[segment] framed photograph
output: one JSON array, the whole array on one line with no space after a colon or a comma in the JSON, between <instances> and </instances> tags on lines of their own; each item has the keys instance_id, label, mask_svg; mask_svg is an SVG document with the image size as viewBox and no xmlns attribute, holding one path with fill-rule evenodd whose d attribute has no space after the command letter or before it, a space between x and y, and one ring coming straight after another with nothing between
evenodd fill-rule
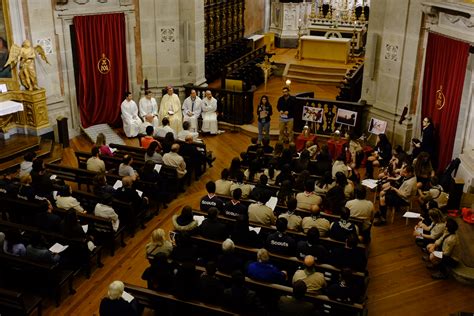
<instances>
[{"instance_id":1,"label":"framed photograph","mask_svg":"<svg viewBox=\"0 0 474 316\"><path fill-rule=\"evenodd\" d=\"M16 75L16 68L12 69L10 66L4 67L8 59L10 47L13 45L13 39L11 30L8 0L1 0L0 13L0 83L4 84L8 84L10 89L17 87L19 88Z\"/></svg>"},{"instance_id":2,"label":"framed photograph","mask_svg":"<svg viewBox=\"0 0 474 316\"><path fill-rule=\"evenodd\" d=\"M318 123L322 123L323 113L323 109L321 108L314 107L308 106L304 106L303 109L302 116L302 120L310 122Z\"/></svg>"},{"instance_id":3,"label":"framed photograph","mask_svg":"<svg viewBox=\"0 0 474 316\"><path fill-rule=\"evenodd\" d=\"M337 111L336 119L336 123L350 126L354 126L356 125L357 117L357 112L339 108Z\"/></svg>"},{"instance_id":4,"label":"framed photograph","mask_svg":"<svg viewBox=\"0 0 474 316\"><path fill-rule=\"evenodd\" d=\"M369 125L368 131L373 134L377 135L382 134L384 134L387 126L387 122L385 121L374 118L371 118Z\"/></svg>"}]
</instances>

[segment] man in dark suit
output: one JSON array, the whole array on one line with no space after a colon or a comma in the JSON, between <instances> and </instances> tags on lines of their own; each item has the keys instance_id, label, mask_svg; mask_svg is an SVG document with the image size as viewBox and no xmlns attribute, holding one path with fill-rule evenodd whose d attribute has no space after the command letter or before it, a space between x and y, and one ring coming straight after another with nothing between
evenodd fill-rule
<instances>
[{"instance_id":1,"label":"man in dark suit","mask_svg":"<svg viewBox=\"0 0 474 316\"><path fill-rule=\"evenodd\" d=\"M315 311L315 308L313 304L304 300L307 288L306 284L301 280L297 280L293 285L293 296L281 296L278 305L279 315L284 316L296 315L301 316L308 315L314 315Z\"/></svg>"},{"instance_id":2,"label":"man in dark suit","mask_svg":"<svg viewBox=\"0 0 474 316\"><path fill-rule=\"evenodd\" d=\"M219 222L217 217L219 210L215 207L210 207L208 210L208 214L207 219L205 219L199 227L199 231L202 236L206 238L217 240L223 240L228 237L227 229L225 224Z\"/></svg>"}]
</instances>

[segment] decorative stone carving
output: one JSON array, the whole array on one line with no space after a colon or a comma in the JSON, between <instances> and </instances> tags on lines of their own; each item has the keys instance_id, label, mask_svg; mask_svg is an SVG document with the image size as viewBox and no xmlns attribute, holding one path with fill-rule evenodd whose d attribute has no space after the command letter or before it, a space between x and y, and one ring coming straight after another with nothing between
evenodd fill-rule
<instances>
[{"instance_id":1,"label":"decorative stone carving","mask_svg":"<svg viewBox=\"0 0 474 316\"><path fill-rule=\"evenodd\" d=\"M175 42L175 28L171 27L169 28L161 28L160 34L161 32L161 41L162 43L169 42Z\"/></svg>"},{"instance_id":2,"label":"decorative stone carving","mask_svg":"<svg viewBox=\"0 0 474 316\"><path fill-rule=\"evenodd\" d=\"M387 43L386 42L385 47L384 59L390 61L397 62L398 60L398 56L399 46L394 44Z\"/></svg>"},{"instance_id":3,"label":"decorative stone carving","mask_svg":"<svg viewBox=\"0 0 474 316\"><path fill-rule=\"evenodd\" d=\"M83 5L88 3L90 1L88 0L74 0L74 2L80 5Z\"/></svg>"},{"instance_id":4,"label":"decorative stone carving","mask_svg":"<svg viewBox=\"0 0 474 316\"><path fill-rule=\"evenodd\" d=\"M425 14L426 18L426 22L429 24L435 25L438 24L439 16L438 12L434 7L428 6L423 6L423 11Z\"/></svg>"},{"instance_id":5,"label":"decorative stone carving","mask_svg":"<svg viewBox=\"0 0 474 316\"><path fill-rule=\"evenodd\" d=\"M53 44L51 38L45 38L43 39L37 39L36 41L36 45L40 45L43 49L46 54L52 54L53 52Z\"/></svg>"}]
</instances>

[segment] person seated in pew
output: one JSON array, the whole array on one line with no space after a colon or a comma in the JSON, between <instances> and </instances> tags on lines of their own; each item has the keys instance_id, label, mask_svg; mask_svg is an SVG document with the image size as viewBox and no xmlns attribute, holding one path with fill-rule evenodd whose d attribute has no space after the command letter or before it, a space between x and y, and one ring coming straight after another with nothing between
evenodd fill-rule
<instances>
[{"instance_id":1,"label":"person seated in pew","mask_svg":"<svg viewBox=\"0 0 474 316\"><path fill-rule=\"evenodd\" d=\"M169 195L166 190L166 183L155 168L156 164L151 160L145 161L145 163L139 174L140 180L152 183L154 184L151 187L147 185L143 194L148 197L152 197L156 201L163 202L163 208L168 208L167 203L169 199ZM149 148L153 146L152 144Z\"/></svg>"},{"instance_id":2,"label":"person seated in pew","mask_svg":"<svg viewBox=\"0 0 474 316\"><path fill-rule=\"evenodd\" d=\"M198 290L199 288L200 298L204 303L220 304L222 298L223 292L225 288L222 282L216 275L217 269L215 261L208 261L205 267L206 271L202 273L198 281L199 285Z\"/></svg>"},{"instance_id":3,"label":"person seated in pew","mask_svg":"<svg viewBox=\"0 0 474 316\"><path fill-rule=\"evenodd\" d=\"M304 259L304 269L300 269L295 272L293 276L292 282L293 284L298 281L302 281L306 284L308 293L313 293L320 294L322 289L324 289L327 285L325 278L323 273L315 271L315 267L316 261L314 257L308 254Z\"/></svg>"},{"instance_id":4,"label":"person seated in pew","mask_svg":"<svg viewBox=\"0 0 474 316\"><path fill-rule=\"evenodd\" d=\"M164 252L159 252L154 255L150 262L150 266L146 268L141 277L141 279L147 281L147 288L151 290L169 292L172 288L174 276L174 271L178 265L173 261L170 262L168 257Z\"/></svg>"},{"instance_id":5,"label":"person seated in pew","mask_svg":"<svg viewBox=\"0 0 474 316\"><path fill-rule=\"evenodd\" d=\"M161 148L162 150L161 145L158 141L154 140L149 145L145 154L145 162L150 161L154 162L152 163L163 164L163 162L164 164L162 155L160 154Z\"/></svg>"},{"instance_id":6,"label":"person seated in pew","mask_svg":"<svg viewBox=\"0 0 474 316\"><path fill-rule=\"evenodd\" d=\"M244 274L240 271L234 271L231 276L232 280L231 287L224 290L223 297L223 305L231 309L237 313L243 315L253 315L251 314L260 315L264 311L264 307L261 302L256 293L252 290L248 289L245 285L245 278Z\"/></svg>"},{"instance_id":7,"label":"person seated in pew","mask_svg":"<svg viewBox=\"0 0 474 316\"><path fill-rule=\"evenodd\" d=\"M105 173L100 173L95 176L93 180L93 193L98 196L101 196L105 194L115 195L116 191L113 187L114 186L107 184L107 179Z\"/></svg>"},{"instance_id":8,"label":"person seated in pew","mask_svg":"<svg viewBox=\"0 0 474 316\"><path fill-rule=\"evenodd\" d=\"M244 171L244 177L250 182L255 182L255 179L260 177L261 173L260 174L261 167L259 161L256 159L254 159L249 162L249 167L248 169Z\"/></svg>"},{"instance_id":9,"label":"person seated in pew","mask_svg":"<svg viewBox=\"0 0 474 316\"><path fill-rule=\"evenodd\" d=\"M172 133L173 137L173 139L176 139L177 136L175 130L170 126L170 122L168 118L166 117L165 116L162 120L162 126L157 129L156 132L156 136L159 137L164 138L168 133Z\"/></svg>"},{"instance_id":10,"label":"person seated in pew","mask_svg":"<svg viewBox=\"0 0 474 316\"><path fill-rule=\"evenodd\" d=\"M301 192L305 190L305 185L306 181L311 180L311 175L309 171L307 170L303 170L303 171L296 175L295 181L294 183L294 187L293 187L295 191Z\"/></svg>"},{"instance_id":11,"label":"person seated in pew","mask_svg":"<svg viewBox=\"0 0 474 316\"><path fill-rule=\"evenodd\" d=\"M270 197L264 194L259 195L261 196L257 196L257 202L250 204L248 208L249 220L256 223L269 226L274 224L276 220L276 217L273 211L270 207L266 205Z\"/></svg>"},{"instance_id":12,"label":"person seated in pew","mask_svg":"<svg viewBox=\"0 0 474 316\"><path fill-rule=\"evenodd\" d=\"M258 234L254 231L249 229L249 220L248 215L239 215L236 219L236 221L233 226L231 234L231 237L234 242L239 245L243 245L247 246L254 247L260 246L259 238Z\"/></svg>"},{"instance_id":13,"label":"person seated in pew","mask_svg":"<svg viewBox=\"0 0 474 316\"><path fill-rule=\"evenodd\" d=\"M191 234L197 232L198 223L193 217L192 207L187 205L182 208L180 216L176 214L172 216L172 220L173 226L175 231L180 232L187 232Z\"/></svg>"},{"instance_id":14,"label":"person seated in pew","mask_svg":"<svg viewBox=\"0 0 474 316\"><path fill-rule=\"evenodd\" d=\"M244 263L240 256L235 253L235 245L232 239L227 238L222 244L222 254L219 255L217 261L217 269L221 272L229 274L236 270L243 271Z\"/></svg>"},{"instance_id":15,"label":"person seated in pew","mask_svg":"<svg viewBox=\"0 0 474 316\"><path fill-rule=\"evenodd\" d=\"M320 242L320 235L319 230L315 227L311 227L308 231L306 235L307 236L306 240L301 240L297 242L296 249L297 257L302 260L308 255L312 255L318 263L323 263L327 261L328 255L328 251Z\"/></svg>"},{"instance_id":16,"label":"person seated in pew","mask_svg":"<svg viewBox=\"0 0 474 316\"><path fill-rule=\"evenodd\" d=\"M242 204L240 200L242 195L242 192L240 188L238 188L233 191L233 195L232 199L226 202L223 207L222 214L224 216L231 218L236 218L240 215L243 215L248 216L248 208L246 205Z\"/></svg>"},{"instance_id":17,"label":"person seated in pew","mask_svg":"<svg viewBox=\"0 0 474 316\"><path fill-rule=\"evenodd\" d=\"M72 209L79 213L83 213L84 214L88 212L81 206L79 201L75 198L71 196L72 192L72 188L68 185L66 185L60 193L59 191L56 200L56 206L59 208L63 209L68 210Z\"/></svg>"},{"instance_id":18,"label":"person seated in pew","mask_svg":"<svg viewBox=\"0 0 474 316\"><path fill-rule=\"evenodd\" d=\"M162 150L163 154L169 153L171 150L172 145L175 143L175 138L172 132L168 132L164 137L164 138L161 143L162 147Z\"/></svg>"},{"instance_id":19,"label":"person seated in pew","mask_svg":"<svg viewBox=\"0 0 474 316\"><path fill-rule=\"evenodd\" d=\"M337 157L332 166L332 177L335 178L336 178L337 171L338 172L342 172L346 177L346 179L349 175L348 167L345 162L346 155L347 154L343 153Z\"/></svg>"},{"instance_id":20,"label":"person seated in pew","mask_svg":"<svg viewBox=\"0 0 474 316\"><path fill-rule=\"evenodd\" d=\"M199 278L196 269L196 267L193 261L187 261L178 266L176 270L175 275L173 282L173 289L172 291L174 295L183 300L188 300L198 298L199 293L195 290L199 288Z\"/></svg>"},{"instance_id":21,"label":"person seated in pew","mask_svg":"<svg viewBox=\"0 0 474 316\"><path fill-rule=\"evenodd\" d=\"M325 218L321 217L320 214L320 208L315 206L311 208L311 215L303 218L302 221L302 228L304 233L306 234L310 228L315 227L319 230L320 234L321 237L325 237L328 235L330 228L331 223Z\"/></svg>"},{"instance_id":22,"label":"person seated in pew","mask_svg":"<svg viewBox=\"0 0 474 316\"><path fill-rule=\"evenodd\" d=\"M200 205L200 210L202 211L206 211L211 207L215 207L219 210L222 210L224 203L220 198L215 195L216 189L216 184L212 181L208 181L206 184L206 189L208 193L207 195L201 198Z\"/></svg>"},{"instance_id":23,"label":"person seated in pew","mask_svg":"<svg viewBox=\"0 0 474 316\"><path fill-rule=\"evenodd\" d=\"M167 257L169 257L173 250L173 245L171 241L166 238L166 234L164 230L160 228L153 230L151 235L151 239L149 243L145 246L147 256L155 256L158 254L163 254Z\"/></svg>"},{"instance_id":24,"label":"person seated in pew","mask_svg":"<svg viewBox=\"0 0 474 316\"><path fill-rule=\"evenodd\" d=\"M325 289L325 293L330 299L340 301L351 304L355 302L358 296L356 292L356 289L353 284L352 279L352 270L349 268L342 268L339 276L339 280L335 283L331 284Z\"/></svg>"},{"instance_id":25,"label":"person seated in pew","mask_svg":"<svg viewBox=\"0 0 474 316\"><path fill-rule=\"evenodd\" d=\"M43 159L38 158L34 160L32 170L30 174L32 178L32 186L35 192L35 199L43 200L47 198L50 202L54 202L54 200L52 192L55 190L61 190L65 182L60 180L57 181L50 178L53 176L46 171Z\"/></svg>"},{"instance_id":26,"label":"person seated in pew","mask_svg":"<svg viewBox=\"0 0 474 316\"><path fill-rule=\"evenodd\" d=\"M112 227L114 231L117 231L119 227L120 223L119 217L115 211L112 207L113 196L109 194L104 194L102 197L101 202L96 204L96 205L94 209L94 215L100 217L102 217L108 219L112 222Z\"/></svg>"},{"instance_id":27,"label":"person seated in pew","mask_svg":"<svg viewBox=\"0 0 474 316\"><path fill-rule=\"evenodd\" d=\"M195 262L197 259L199 254L199 250L198 246L194 244L190 234L194 231L182 231L176 230L170 234L171 240L174 241L175 247L174 245L173 251L170 257L177 262L188 262L186 261Z\"/></svg>"},{"instance_id":28,"label":"person seated in pew","mask_svg":"<svg viewBox=\"0 0 474 316\"><path fill-rule=\"evenodd\" d=\"M304 149L301 153L299 158L297 159L293 159L291 163L291 167L292 171L296 173L300 173L304 171L304 170L308 170L309 165L310 161L310 154L308 150Z\"/></svg>"},{"instance_id":29,"label":"person seated in pew","mask_svg":"<svg viewBox=\"0 0 474 316\"><path fill-rule=\"evenodd\" d=\"M290 297L290 295L281 296L278 302L278 310L280 316L292 316L296 315L301 316L308 316L317 315L315 307L312 303L305 301L304 297L305 297L307 291L307 287L305 281L299 280L293 283L293 293Z\"/></svg>"},{"instance_id":30,"label":"person seated in pew","mask_svg":"<svg viewBox=\"0 0 474 316\"><path fill-rule=\"evenodd\" d=\"M183 128L184 129L180 131L177 136L177 139L184 142L187 136L191 136L194 143L195 142L197 141L202 142L202 140L199 140L199 133L190 131L190 122L188 121L184 121L182 126Z\"/></svg>"},{"instance_id":31,"label":"person seated in pew","mask_svg":"<svg viewBox=\"0 0 474 316\"><path fill-rule=\"evenodd\" d=\"M26 246L26 257L31 259L37 262L52 263L56 263L60 261L60 255L56 253L53 253L50 251L45 239L41 234L37 233L32 236L30 243Z\"/></svg>"},{"instance_id":32,"label":"person seated in pew","mask_svg":"<svg viewBox=\"0 0 474 316\"><path fill-rule=\"evenodd\" d=\"M223 223L219 222L218 217L219 210L215 207L210 207L207 212L208 213L207 218L203 221L199 227L199 234L204 237L209 239L218 240L223 240L229 236L226 225Z\"/></svg>"},{"instance_id":33,"label":"person seated in pew","mask_svg":"<svg viewBox=\"0 0 474 316\"><path fill-rule=\"evenodd\" d=\"M268 164L266 168L264 170L264 176L265 174L268 178L268 184L273 185L275 185L276 178L277 178L281 171L276 169L276 167L278 163L276 160L277 159L271 159Z\"/></svg>"},{"instance_id":34,"label":"person seated in pew","mask_svg":"<svg viewBox=\"0 0 474 316\"><path fill-rule=\"evenodd\" d=\"M83 227L80 223L76 212L70 208L67 212L64 218L59 225L59 232L64 236L68 238L87 239L87 246L89 251L93 251L96 247L94 243L94 238L88 229L86 234Z\"/></svg>"},{"instance_id":35,"label":"person seated in pew","mask_svg":"<svg viewBox=\"0 0 474 316\"><path fill-rule=\"evenodd\" d=\"M354 192L354 183L346 177L346 175L341 172L337 172L336 175L335 181L336 185L337 186L343 189L344 197L345 201L353 198Z\"/></svg>"},{"instance_id":36,"label":"person seated in pew","mask_svg":"<svg viewBox=\"0 0 474 316\"><path fill-rule=\"evenodd\" d=\"M280 188L276 194L277 200L277 204L283 206L287 206L287 204L289 200L294 198L294 194L293 187L292 183L288 180L284 180L281 184Z\"/></svg>"},{"instance_id":37,"label":"person seated in pew","mask_svg":"<svg viewBox=\"0 0 474 316\"><path fill-rule=\"evenodd\" d=\"M18 176L20 178L24 176L25 175L29 175L32 169L33 162L36 158L37 154L33 151L29 152L28 152L24 155L24 159L21 163L20 166L20 170Z\"/></svg>"},{"instance_id":38,"label":"person seated in pew","mask_svg":"<svg viewBox=\"0 0 474 316\"><path fill-rule=\"evenodd\" d=\"M233 182L229 180L229 169L225 168L221 170L221 179L216 180L215 183L216 187L216 191L215 193L219 195L231 196L230 192L230 188Z\"/></svg>"},{"instance_id":39,"label":"person seated in pew","mask_svg":"<svg viewBox=\"0 0 474 316\"><path fill-rule=\"evenodd\" d=\"M242 172L241 160L237 157L234 157L231 162L229 169L229 178L233 179L237 178L237 174L241 172Z\"/></svg>"},{"instance_id":40,"label":"person seated in pew","mask_svg":"<svg viewBox=\"0 0 474 316\"><path fill-rule=\"evenodd\" d=\"M29 201L33 201L35 198L35 193L33 187L31 186L32 180L31 176L28 172L20 178L20 186L18 190L17 197L24 200Z\"/></svg>"},{"instance_id":41,"label":"person seated in pew","mask_svg":"<svg viewBox=\"0 0 474 316\"><path fill-rule=\"evenodd\" d=\"M274 149L270 144L270 138L268 137L264 137L262 140L262 147L261 147L265 155L266 154L272 154L274 150Z\"/></svg>"},{"instance_id":42,"label":"person seated in pew","mask_svg":"<svg viewBox=\"0 0 474 316\"><path fill-rule=\"evenodd\" d=\"M254 187L251 192L249 196L250 200L251 199L257 200L256 199L257 192L259 194L265 194L269 196L273 196L273 192L268 186L268 178L265 174L261 174L263 175L260 175L259 181Z\"/></svg>"},{"instance_id":43,"label":"person seated in pew","mask_svg":"<svg viewBox=\"0 0 474 316\"><path fill-rule=\"evenodd\" d=\"M366 271L367 259L365 255L362 250L358 248L359 239L356 233L350 233L345 241L344 247L336 247L332 248L329 258L329 263L334 266L340 268L349 268L353 270L362 272Z\"/></svg>"},{"instance_id":44,"label":"person seated in pew","mask_svg":"<svg viewBox=\"0 0 474 316\"><path fill-rule=\"evenodd\" d=\"M252 186L248 184L244 183L244 173L241 171L237 173L235 180L232 184L230 188L230 191L231 195L234 189L239 188L242 190L242 197L243 199L247 199L249 195L252 190Z\"/></svg>"},{"instance_id":45,"label":"person seated in pew","mask_svg":"<svg viewBox=\"0 0 474 316\"><path fill-rule=\"evenodd\" d=\"M108 145L106 141L106 137L103 133L99 133L96 138L95 146L99 148L100 154L100 155L113 157L112 156L114 155L111 149Z\"/></svg>"},{"instance_id":46,"label":"person seated in pew","mask_svg":"<svg viewBox=\"0 0 474 316\"><path fill-rule=\"evenodd\" d=\"M262 248L257 251L257 261L250 263L247 267L247 275L251 278L260 281L271 283L284 284L287 278L287 272L281 270L269 262L270 256L267 250Z\"/></svg>"},{"instance_id":47,"label":"person seated in pew","mask_svg":"<svg viewBox=\"0 0 474 316\"><path fill-rule=\"evenodd\" d=\"M294 239L290 236L286 234L288 223L287 219L281 217L276 220L276 232L269 234L266 239L265 248L272 253L281 254L287 256L294 256L296 248L296 243Z\"/></svg>"},{"instance_id":48,"label":"person seated in pew","mask_svg":"<svg viewBox=\"0 0 474 316\"><path fill-rule=\"evenodd\" d=\"M323 176L322 178L315 182L314 191L316 194L322 197L325 197L328 191L336 185L333 179L330 171L326 171Z\"/></svg>"},{"instance_id":49,"label":"person seated in pew","mask_svg":"<svg viewBox=\"0 0 474 316\"><path fill-rule=\"evenodd\" d=\"M427 246L428 244L433 243L442 236L445 230L446 223L446 219L441 211L437 208L431 208L428 213L430 218L431 224L427 225L423 223L423 220L419 221L414 230L413 235L417 237L416 242L417 245L423 248ZM419 233L418 228L420 228L424 231L420 232Z\"/></svg>"},{"instance_id":50,"label":"person seated in pew","mask_svg":"<svg viewBox=\"0 0 474 316\"><path fill-rule=\"evenodd\" d=\"M3 252L10 255L17 256L25 256L26 254L26 249L25 244L20 231L17 229L11 229L3 232L4 236L3 245Z\"/></svg>"},{"instance_id":51,"label":"person seated in pew","mask_svg":"<svg viewBox=\"0 0 474 316\"><path fill-rule=\"evenodd\" d=\"M187 172L191 178L194 171L196 180L198 180L202 174L203 170L202 166L206 163L206 158L204 152L200 152L194 144L192 135L187 135L185 141L180 146L179 154L184 158L186 164ZM213 162L210 162L211 167Z\"/></svg>"},{"instance_id":52,"label":"person seated in pew","mask_svg":"<svg viewBox=\"0 0 474 316\"><path fill-rule=\"evenodd\" d=\"M281 171L278 175L275 180L275 185L280 186L285 180L290 182L292 186L294 183L294 179L289 164L285 164L281 167Z\"/></svg>"},{"instance_id":53,"label":"person seated in pew","mask_svg":"<svg viewBox=\"0 0 474 316\"><path fill-rule=\"evenodd\" d=\"M290 230L296 231L300 231L301 229L301 224L302 220L301 216L295 214L295 212L297 204L297 200L293 198L290 198L287 203L287 212L280 215L279 218L285 218L288 222L288 227L286 227Z\"/></svg>"},{"instance_id":54,"label":"person seated in pew","mask_svg":"<svg viewBox=\"0 0 474 316\"><path fill-rule=\"evenodd\" d=\"M358 227L353 223L349 221L350 214L350 210L345 207L341 209L341 213L339 221L332 222L330 228L329 237L335 240L341 241L345 241L349 235L354 233L358 235Z\"/></svg>"},{"instance_id":55,"label":"person seated in pew","mask_svg":"<svg viewBox=\"0 0 474 316\"><path fill-rule=\"evenodd\" d=\"M38 228L48 231L58 231L61 219L58 215L52 213L53 205L47 200L42 200L37 202L40 206L39 212L36 215L36 220Z\"/></svg>"},{"instance_id":56,"label":"person seated in pew","mask_svg":"<svg viewBox=\"0 0 474 316\"><path fill-rule=\"evenodd\" d=\"M133 178L135 181L138 177L138 173L134 170L132 166L131 166L133 162L133 158L131 155L127 154L123 156L122 162L119 166L118 175L122 177L129 176Z\"/></svg>"},{"instance_id":57,"label":"person seated in pew","mask_svg":"<svg viewBox=\"0 0 474 316\"><path fill-rule=\"evenodd\" d=\"M95 146L91 148L91 157L87 160L86 164L86 168L87 170L99 173L105 173L106 171L105 163L99 156L99 148Z\"/></svg>"},{"instance_id":58,"label":"person seated in pew","mask_svg":"<svg viewBox=\"0 0 474 316\"><path fill-rule=\"evenodd\" d=\"M163 157L163 163L167 166L176 168L178 179L180 179L184 177L187 173L186 166L186 162L185 162L183 157L179 154L180 149L180 145L178 143L174 143L171 147L171 148L170 152L164 154Z\"/></svg>"},{"instance_id":59,"label":"person seated in pew","mask_svg":"<svg viewBox=\"0 0 474 316\"><path fill-rule=\"evenodd\" d=\"M152 142L155 141L154 136L155 131L153 126L147 126L146 129L146 134L145 136L141 138L141 147L147 149Z\"/></svg>"},{"instance_id":60,"label":"person seated in pew","mask_svg":"<svg viewBox=\"0 0 474 316\"><path fill-rule=\"evenodd\" d=\"M142 192L142 197L133 187L134 178L126 176L122 178L122 187L118 188L116 193L115 198L126 203L131 201L132 206L135 211L140 210L147 209L149 204L149 200Z\"/></svg>"},{"instance_id":61,"label":"person seated in pew","mask_svg":"<svg viewBox=\"0 0 474 316\"><path fill-rule=\"evenodd\" d=\"M361 230L361 234L365 240L370 240L370 230L374 218L375 212L374 206L372 202L366 199L367 191L365 186L361 185L357 185L354 190L355 194L355 199L347 201L345 207L349 209L350 213L350 217L362 220L364 221Z\"/></svg>"},{"instance_id":62,"label":"person seated in pew","mask_svg":"<svg viewBox=\"0 0 474 316\"><path fill-rule=\"evenodd\" d=\"M297 203L297 207L298 209L309 210L314 206L318 208L319 208L322 203L322 198L314 192L314 187L315 185L313 180L307 180L305 183L305 188L304 192L297 193L296 198Z\"/></svg>"},{"instance_id":63,"label":"person seated in pew","mask_svg":"<svg viewBox=\"0 0 474 316\"><path fill-rule=\"evenodd\" d=\"M114 316L118 315L125 316L136 316L138 315L136 303L137 305L135 298L130 302L126 301L123 297L124 289L124 283L120 281L114 281L109 285L108 290L107 297L104 297L101 301L99 310L100 316Z\"/></svg>"},{"instance_id":64,"label":"person seated in pew","mask_svg":"<svg viewBox=\"0 0 474 316\"><path fill-rule=\"evenodd\" d=\"M247 153L250 152L256 152L260 147L260 145L258 143L258 137L252 137L251 139L251 143L247 148Z\"/></svg>"}]
</instances>

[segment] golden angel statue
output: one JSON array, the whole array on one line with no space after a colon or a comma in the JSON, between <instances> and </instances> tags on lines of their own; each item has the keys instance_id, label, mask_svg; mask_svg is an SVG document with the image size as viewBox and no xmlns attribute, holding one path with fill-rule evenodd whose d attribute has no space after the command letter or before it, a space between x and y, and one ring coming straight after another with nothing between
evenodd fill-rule
<instances>
[{"instance_id":1,"label":"golden angel statue","mask_svg":"<svg viewBox=\"0 0 474 316\"><path fill-rule=\"evenodd\" d=\"M44 49L39 45L32 47L30 40L25 40L20 48L16 43L11 46L9 57L4 67L10 65L14 68L18 62L20 66L19 69L19 76L21 84L29 91L38 90L39 88L37 84L37 77L35 67L35 58L38 54L46 63L50 64L46 56Z\"/></svg>"}]
</instances>

